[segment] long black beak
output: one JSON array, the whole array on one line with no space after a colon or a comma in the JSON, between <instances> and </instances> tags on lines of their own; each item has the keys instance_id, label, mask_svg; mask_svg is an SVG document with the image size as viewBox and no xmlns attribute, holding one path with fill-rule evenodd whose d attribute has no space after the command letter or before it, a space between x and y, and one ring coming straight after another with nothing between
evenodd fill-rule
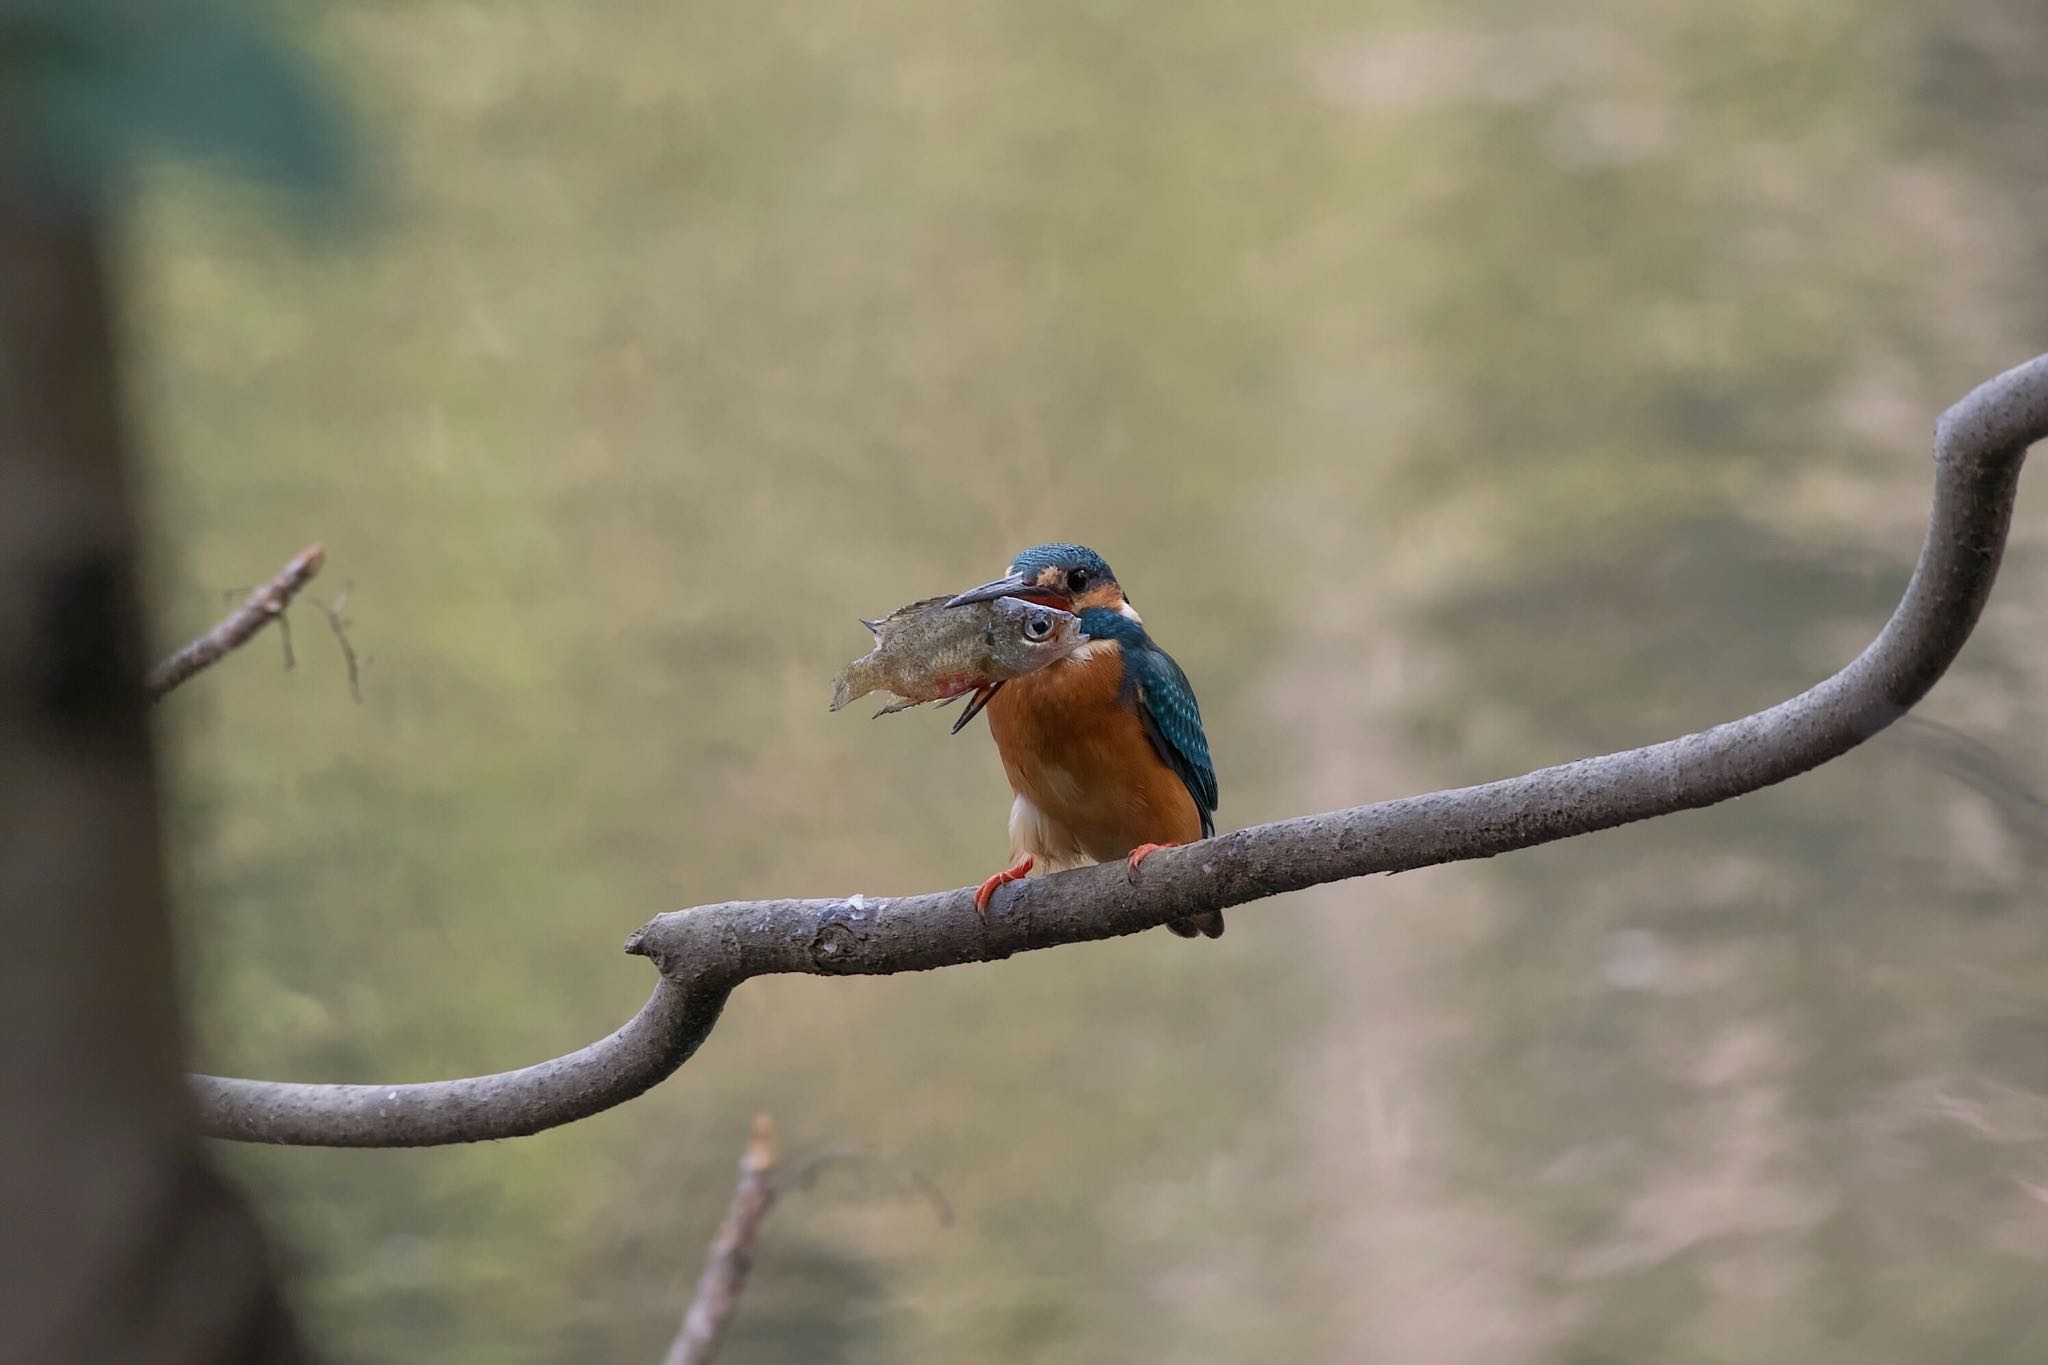
<instances>
[{"instance_id":1,"label":"long black beak","mask_svg":"<svg viewBox=\"0 0 2048 1365\"><path fill-rule=\"evenodd\" d=\"M1036 588L1023 574L1013 574L1006 577L980 586L954 596L946 603L946 607L955 607L992 600L1006 596L1032 596Z\"/></svg>"}]
</instances>

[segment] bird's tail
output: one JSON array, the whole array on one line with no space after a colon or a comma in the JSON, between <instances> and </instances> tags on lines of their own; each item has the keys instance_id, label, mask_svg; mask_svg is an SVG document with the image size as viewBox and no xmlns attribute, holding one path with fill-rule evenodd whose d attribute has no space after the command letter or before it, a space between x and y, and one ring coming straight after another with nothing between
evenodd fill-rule
<instances>
[{"instance_id":1,"label":"bird's tail","mask_svg":"<svg viewBox=\"0 0 2048 1365\"><path fill-rule=\"evenodd\" d=\"M846 665L833 680L833 698L830 709L835 712L851 702L875 690L880 683L876 666L865 656Z\"/></svg>"},{"instance_id":2,"label":"bird's tail","mask_svg":"<svg viewBox=\"0 0 2048 1365\"><path fill-rule=\"evenodd\" d=\"M1225 921L1221 911L1201 912L1181 919L1168 922L1165 927L1176 936L1187 938L1205 937L1213 939L1221 937L1225 929Z\"/></svg>"}]
</instances>

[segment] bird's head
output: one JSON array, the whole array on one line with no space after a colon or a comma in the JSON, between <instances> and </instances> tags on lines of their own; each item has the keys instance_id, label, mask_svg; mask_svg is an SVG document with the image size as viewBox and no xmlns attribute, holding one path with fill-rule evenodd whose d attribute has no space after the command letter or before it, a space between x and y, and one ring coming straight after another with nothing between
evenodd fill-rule
<instances>
[{"instance_id":1,"label":"bird's head","mask_svg":"<svg viewBox=\"0 0 2048 1365\"><path fill-rule=\"evenodd\" d=\"M1136 618L1126 595L1107 562L1094 550L1074 544L1045 544L1023 551L1010 563L1008 575L955 596L947 604L957 606L1010 596L1057 607L1074 613L1089 608L1103 608Z\"/></svg>"}]
</instances>

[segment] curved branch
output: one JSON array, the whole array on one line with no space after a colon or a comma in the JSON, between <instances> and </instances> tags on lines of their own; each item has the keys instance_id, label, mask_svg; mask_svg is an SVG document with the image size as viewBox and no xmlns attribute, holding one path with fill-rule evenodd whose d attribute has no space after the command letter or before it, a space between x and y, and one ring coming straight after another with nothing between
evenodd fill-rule
<instances>
[{"instance_id":1,"label":"curved branch","mask_svg":"<svg viewBox=\"0 0 2048 1365\"><path fill-rule=\"evenodd\" d=\"M1876 640L1841 671L1793 699L1704 732L1485 784L1264 824L1150 856L1135 883L1119 861L1020 884L1002 894L985 919L974 911L971 888L900 898L727 902L659 915L627 940L627 951L649 957L674 989L711 1002L748 977L777 973L884 974L1000 959L1018 952L1137 933L1172 920L1338 880L1485 857L1720 802L1778 783L1839 756L1906 714L1952 663L1983 609L2003 551L2025 448L2048 434L2048 355L1986 382L1947 412L1937 426L1934 500L1926 541L1902 600ZM678 1022L671 1038L626 1040L664 998L659 990L640 1017L612 1037L563 1059L502 1076L399 1087L294 1085L198 1078L206 1132L248 1140L347 1145L412 1145L514 1135L579 1118L639 1093L684 1062L715 1022L717 1003ZM589 1084L594 1068L618 1078L608 1088Z\"/></svg>"},{"instance_id":2,"label":"curved branch","mask_svg":"<svg viewBox=\"0 0 2048 1365\"><path fill-rule=\"evenodd\" d=\"M616 1032L575 1052L515 1071L446 1081L391 1085L302 1084L207 1076L191 1077L201 1131L209 1136L247 1141L311 1146L382 1147L443 1145L523 1136L587 1117L632 1099L671 1074L691 1057L716 1023L729 989L665 976L639 1012Z\"/></svg>"}]
</instances>

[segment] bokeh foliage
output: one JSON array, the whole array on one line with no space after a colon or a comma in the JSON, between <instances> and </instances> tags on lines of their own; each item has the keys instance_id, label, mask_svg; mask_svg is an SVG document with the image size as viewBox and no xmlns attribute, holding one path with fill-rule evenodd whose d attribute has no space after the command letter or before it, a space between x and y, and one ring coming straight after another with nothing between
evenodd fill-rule
<instances>
[{"instance_id":1,"label":"bokeh foliage","mask_svg":"<svg viewBox=\"0 0 2048 1365\"><path fill-rule=\"evenodd\" d=\"M39 175L46 188L76 202L102 202L122 188L147 158L168 153L316 198L332 209L346 190L350 161L344 121L295 45L280 41L270 8L236 0L0 0L0 115L5 115L11 164Z\"/></svg>"},{"instance_id":2,"label":"bokeh foliage","mask_svg":"<svg viewBox=\"0 0 2048 1365\"><path fill-rule=\"evenodd\" d=\"M1006 791L981 733L948 740L940 716L826 716L824 680L863 643L853 617L993 574L1013 548L1053 536L1096 544L1202 691L1230 824L1471 779L1706 725L1800 687L1861 646L1901 584L1924 507L1926 429L1943 402L2039 345L2045 18L2011 0L1682 4L1339 3L700 5L349 1L302 16L311 60L343 77L385 222L316 247L166 170L143 200L131 280L164 640L200 627L229 589L322 537L368 663L358 709L315 618L303 613L293 674L250 652L164 709L191 993L205 1063L244 1074L396 1081L524 1064L612 1028L649 985L615 944L652 911L727 896L907 891L967 882L1001 857ZM1967 738L1920 729L1736 806L1502 861L1335 889L1238 913L1220 945L1144 939L909 979L754 982L682 1076L614 1115L519 1143L428 1153L233 1152L297 1259L310 1313L348 1359L653 1359L688 1289L753 1109L771 1108L796 1144L857 1143L928 1173L961 1213L947 1230L895 1178L842 1171L776 1210L731 1360L2034 1360L2048 1231L2048 1079L2033 1061L2048 983L2039 901L2043 563L2025 489L2017 549L1979 641L1928 709Z\"/></svg>"}]
</instances>

